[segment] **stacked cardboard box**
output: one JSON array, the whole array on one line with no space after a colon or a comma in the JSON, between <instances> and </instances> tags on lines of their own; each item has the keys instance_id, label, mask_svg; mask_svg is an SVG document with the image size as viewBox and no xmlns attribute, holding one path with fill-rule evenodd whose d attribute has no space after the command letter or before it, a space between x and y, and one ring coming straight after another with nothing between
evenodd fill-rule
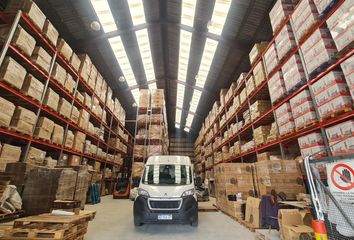
<instances>
[{"instance_id":1,"label":"stacked cardboard box","mask_svg":"<svg viewBox=\"0 0 354 240\"><path fill-rule=\"evenodd\" d=\"M144 163L136 162L134 162L132 166L132 175L133 179L135 177L141 177L143 173L144 169L144 165L145 167Z\"/></svg>"},{"instance_id":2,"label":"stacked cardboard box","mask_svg":"<svg viewBox=\"0 0 354 240\"><path fill-rule=\"evenodd\" d=\"M27 74L27 75L22 86L21 92L22 91L25 95L29 96L39 102L41 99L43 94L44 88L44 84L30 74Z\"/></svg>"},{"instance_id":3,"label":"stacked cardboard box","mask_svg":"<svg viewBox=\"0 0 354 240\"><path fill-rule=\"evenodd\" d=\"M282 71L284 79L285 87L287 92L290 93L295 90L300 86L306 83L306 78L300 57L298 54L294 54L287 62L285 62L282 68Z\"/></svg>"},{"instance_id":4,"label":"stacked cardboard box","mask_svg":"<svg viewBox=\"0 0 354 240\"><path fill-rule=\"evenodd\" d=\"M283 104L279 107L279 108L275 110L276 118L277 118L277 122L279 129L279 133L281 136L294 132L295 128L294 120L292 114L291 108L289 103L287 102Z\"/></svg>"},{"instance_id":5,"label":"stacked cardboard box","mask_svg":"<svg viewBox=\"0 0 354 240\"><path fill-rule=\"evenodd\" d=\"M278 194L283 192L288 200L295 199L297 194L305 192L305 186L303 182L301 172L297 163L295 160L269 160L267 161L260 161L255 163L257 173L257 177L258 185L260 191L260 195L269 194L274 191Z\"/></svg>"},{"instance_id":6,"label":"stacked cardboard box","mask_svg":"<svg viewBox=\"0 0 354 240\"><path fill-rule=\"evenodd\" d=\"M36 40L20 26L18 25L16 29L12 39L11 38L11 43L17 47L27 56L31 56L34 49L35 48ZM5 41L9 33L10 28L8 27L2 27L0 30L0 38Z\"/></svg>"},{"instance_id":7,"label":"stacked cardboard box","mask_svg":"<svg viewBox=\"0 0 354 240\"><path fill-rule=\"evenodd\" d=\"M58 113L62 116L68 119L70 119L71 109L71 104L64 98L60 98L58 105Z\"/></svg>"},{"instance_id":8,"label":"stacked cardboard box","mask_svg":"<svg viewBox=\"0 0 354 240\"><path fill-rule=\"evenodd\" d=\"M80 151L78 152L83 152L86 136L85 134L79 131L76 131L74 135L73 148L73 150Z\"/></svg>"},{"instance_id":9,"label":"stacked cardboard box","mask_svg":"<svg viewBox=\"0 0 354 240\"><path fill-rule=\"evenodd\" d=\"M70 148L70 150L73 146L74 139L74 135L72 131L70 130L68 130L67 133L64 146L67 148Z\"/></svg>"},{"instance_id":10,"label":"stacked cardboard box","mask_svg":"<svg viewBox=\"0 0 354 240\"><path fill-rule=\"evenodd\" d=\"M246 92L247 96L250 96L253 91L254 91L256 86L255 85L254 77L252 76L250 76L250 78L246 80L245 87L246 85Z\"/></svg>"},{"instance_id":11,"label":"stacked cardboard box","mask_svg":"<svg viewBox=\"0 0 354 240\"><path fill-rule=\"evenodd\" d=\"M283 75L281 71L277 71L279 72L275 72L275 74L269 79L268 83L268 87L270 94L271 92L270 96L272 103L274 103L276 102L286 95L286 91L285 86Z\"/></svg>"},{"instance_id":12,"label":"stacked cardboard box","mask_svg":"<svg viewBox=\"0 0 354 240\"><path fill-rule=\"evenodd\" d=\"M76 83L71 74L69 72L68 74L67 72L65 81L64 86L64 88L71 94L73 94Z\"/></svg>"},{"instance_id":13,"label":"stacked cardboard box","mask_svg":"<svg viewBox=\"0 0 354 240\"><path fill-rule=\"evenodd\" d=\"M275 40L276 49L277 51L278 57L280 61L285 58L290 51L296 48L296 46L295 37L292 29L290 24L288 23L281 28L281 29L279 33L276 37Z\"/></svg>"},{"instance_id":14,"label":"stacked cardboard box","mask_svg":"<svg viewBox=\"0 0 354 240\"><path fill-rule=\"evenodd\" d=\"M318 13L316 8L313 2L313 0L302 0L304 1L300 1L299 5L297 7L294 11L292 15L293 24L295 33L300 42L309 34L309 30L314 26L318 19Z\"/></svg>"},{"instance_id":15,"label":"stacked cardboard box","mask_svg":"<svg viewBox=\"0 0 354 240\"><path fill-rule=\"evenodd\" d=\"M44 106L48 107L55 111L57 111L58 110L59 100L60 99L59 94L55 92L55 91L48 87L46 93L44 97L43 104L42 102L43 106Z\"/></svg>"},{"instance_id":16,"label":"stacked cardboard box","mask_svg":"<svg viewBox=\"0 0 354 240\"><path fill-rule=\"evenodd\" d=\"M7 83L13 87L17 89L21 89L26 75L26 69L10 57L5 57L4 61L1 66L0 69L0 81L3 81Z\"/></svg>"},{"instance_id":17,"label":"stacked cardboard box","mask_svg":"<svg viewBox=\"0 0 354 240\"><path fill-rule=\"evenodd\" d=\"M53 131L51 137L51 142L54 144L58 145L62 145L64 136L64 128L61 126L57 124L54 124L53 129Z\"/></svg>"},{"instance_id":18,"label":"stacked cardboard box","mask_svg":"<svg viewBox=\"0 0 354 240\"><path fill-rule=\"evenodd\" d=\"M146 108L150 106L150 91L147 89L142 89L140 90L139 101L139 107Z\"/></svg>"},{"instance_id":19,"label":"stacked cardboard box","mask_svg":"<svg viewBox=\"0 0 354 240\"><path fill-rule=\"evenodd\" d=\"M275 33L279 30L281 26L285 21L287 17L291 14L295 6L298 2L300 0L278 0L272 9L269 14L272 27L273 31L273 33Z\"/></svg>"},{"instance_id":20,"label":"stacked cardboard box","mask_svg":"<svg viewBox=\"0 0 354 240\"><path fill-rule=\"evenodd\" d=\"M66 71L60 64L56 62L53 67L52 73L52 77L63 86L64 86L66 77Z\"/></svg>"},{"instance_id":21,"label":"stacked cardboard box","mask_svg":"<svg viewBox=\"0 0 354 240\"><path fill-rule=\"evenodd\" d=\"M43 165L44 160L46 155L46 152L31 146L29 149L28 153L27 158L25 161L30 164L39 165Z\"/></svg>"},{"instance_id":22,"label":"stacked cardboard box","mask_svg":"<svg viewBox=\"0 0 354 240\"><path fill-rule=\"evenodd\" d=\"M254 68L253 73L255 82L255 86L257 87L266 79L266 75L263 63L263 61L259 61L259 62Z\"/></svg>"},{"instance_id":23,"label":"stacked cardboard box","mask_svg":"<svg viewBox=\"0 0 354 240\"><path fill-rule=\"evenodd\" d=\"M92 65L90 57L86 54L83 54L79 55L81 62L79 69L79 73L83 79L87 82L88 82L90 74L91 69L91 65ZM94 88L94 85L93 87L90 85L91 88Z\"/></svg>"},{"instance_id":24,"label":"stacked cardboard box","mask_svg":"<svg viewBox=\"0 0 354 240\"><path fill-rule=\"evenodd\" d=\"M13 103L1 97L0 98L0 109L2 109L0 112L0 126L5 127L9 127L10 123L16 107L15 106Z\"/></svg>"},{"instance_id":25,"label":"stacked cardboard box","mask_svg":"<svg viewBox=\"0 0 354 240\"><path fill-rule=\"evenodd\" d=\"M265 53L264 55L264 59L268 75L269 76L272 72L278 65L279 61L275 45L275 43L272 43L268 49Z\"/></svg>"},{"instance_id":26,"label":"stacked cardboard box","mask_svg":"<svg viewBox=\"0 0 354 240\"><path fill-rule=\"evenodd\" d=\"M37 120L36 118L36 114L33 112L20 106L16 106L10 125L10 127L16 130L17 131L22 133L26 135L32 135L33 130L35 126Z\"/></svg>"},{"instance_id":27,"label":"stacked cardboard box","mask_svg":"<svg viewBox=\"0 0 354 240\"><path fill-rule=\"evenodd\" d=\"M57 45L57 41L59 36L59 34L57 30L48 19L46 19L44 25L43 30L43 34L50 42L53 46L55 46Z\"/></svg>"},{"instance_id":28,"label":"stacked cardboard box","mask_svg":"<svg viewBox=\"0 0 354 240\"><path fill-rule=\"evenodd\" d=\"M264 144L268 142L267 141L271 128L271 125L262 125L253 130L253 136L256 146L259 146Z\"/></svg>"},{"instance_id":29,"label":"stacked cardboard box","mask_svg":"<svg viewBox=\"0 0 354 240\"><path fill-rule=\"evenodd\" d=\"M352 154L354 153L354 148L353 144L354 140L354 123L353 119L348 121L344 122L325 129L326 133L329 143L332 154L335 156L339 155Z\"/></svg>"},{"instance_id":30,"label":"stacked cardboard box","mask_svg":"<svg viewBox=\"0 0 354 240\"><path fill-rule=\"evenodd\" d=\"M317 121L317 118L313 102L309 91L307 90L303 90L298 94L291 99L290 100L290 104L295 125L297 130L304 128L308 126L309 126Z\"/></svg>"},{"instance_id":31,"label":"stacked cardboard box","mask_svg":"<svg viewBox=\"0 0 354 240\"><path fill-rule=\"evenodd\" d=\"M298 142L300 147L301 153L301 154L304 158L307 156L311 156L315 158L318 158L327 156L324 141L321 133L319 132L315 132L303 136L298 138Z\"/></svg>"},{"instance_id":32,"label":"stacked cardboard box","mask_svg":"<svg viewBox=\"0 0 354 240\"><path fill-rule=\"evenodd\" d=\"M348 85L353 101L354 99L354 63L353 65L354 60L354 56L351 56L351 57L344 61L341 65L342 71L343 69L344 76Z\"/></svg>"},{"instance_id":33,"label":"stacked cardboard box","mask_svg":"<svg viewBox=\"0 0 354 240\"><path fill-rule=\"evenodd\" d=\"M348 86L345 81L342 72L338 71L331 71L320 79L315 83L311 86L315 97L315 101L318 108L318 112L322 120L329 117L333 114L335 114L344 110L352 108L353 104L350 94Z\"/></svg>"},{"instance_id":34,"label":"stacked cardboard box","mask_svg":"<svg viewBox=\"0 0 354 240\"><path fill-rule=\"evenodd\" d=\"M267 138L267 143L269 143L275 141L277 138L278 140L279 134L279 133L277 125L274 121L271 125L270 133L269 134Z\"/></svg>"},{"instance_id":35,"label":"stacked cardboard box","mask_svg":"<svg viewBox=\"0 0 354 240\"><path fill-rule=\"evenodd\" d=\"M256 100L250 107L250 116L252 121L253 121L271 109L271 104L269 101L265 100Z\"/></svg>"},{"instance_id":36,"label":"stacked cardboard box","mask_svg":"<svg viewBox=\"0 0 354 240\"><path fill-rule=\"evenodd\" d=\"M71 48L66 42L64 39L60 38L59 38L57 42L57 49L64 58L69 61L71 57L73 52Z\"/></svg>"},{"instance_id":37,"label":"stacked cardboard box","mask_svg":"<svg viewBox=\"0 0 354 240\"><path fill-rule=\"evenodd\" d=\"M31 60L36 64L42 68L45 72L49 72L50 65L52 57L48 54L46 50L39 46L36 46L31 56Z\"/></svg>"},{"instance_id":38,"label":"stacked cardboard box","mask_svg":"<svg viewBox=\"0 0 354 240\"><path fill-rule=\"evenodd\" d=\"M34 137L50 142L54 128L54 122L51 120L45 117L39 117L38 122L36 128L35 127Z\"/></svg>"},{"instance_id":39,"label":"stacked cardboard box","mask_svg":"<svg viewBox=\"0 0 354 240\"><path fill-rule=\"evenodd\" d=\"M260 57L267 47L269 43L270 42L259 42L261 43L256 43L251 50L249 54L249 57L251 65L253 65L259 57Z\"/></svg>"},{"instance_id":40,"label":"stacked cardboard box","mask_svg":"<svg viewBox=\"0 0 354 240\"><path fill-rule=\"evenodd\" d=\"M18 162L20 160L21 152L21 147L15 146L8 144L3 144L1 148L0 149L0 171L4 171L8 163Z\"/></svg>"}]
</instances>

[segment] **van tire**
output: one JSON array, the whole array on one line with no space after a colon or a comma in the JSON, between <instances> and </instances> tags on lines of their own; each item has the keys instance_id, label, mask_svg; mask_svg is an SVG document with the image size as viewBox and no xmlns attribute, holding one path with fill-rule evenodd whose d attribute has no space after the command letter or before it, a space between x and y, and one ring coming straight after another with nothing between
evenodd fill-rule
<instances>
[{"instance_id":1,"label":"van tire","mask_svg":"<svg viewBox=\"0 0 354 240\"><path fill-rule=\"evenodd\" d=\"M198 225L198 220L195 220L193 221L189 224L193 227L197 227Z\"/></svg>"},{"instance_id":2,"label":"van tire","mask_svg":"<svg viewBox=\"0 0 354 240\"><path fill-rule=\"evenodd\" d=\"M134 225L135 227L139 227L143 225L144 224L138 221L134 218Z\"/></svg>"}]
</instances>

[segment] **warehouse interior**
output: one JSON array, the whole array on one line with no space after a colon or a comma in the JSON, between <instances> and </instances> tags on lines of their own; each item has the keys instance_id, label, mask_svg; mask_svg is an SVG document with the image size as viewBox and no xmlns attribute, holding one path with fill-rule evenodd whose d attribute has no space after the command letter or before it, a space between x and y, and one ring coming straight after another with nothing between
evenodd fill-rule
<instances>
[{"instance_id":1,"label":"warehouse interior","mask_svg":"<svg viewBox=\"0 0 354 240\"><path fill-rule=\"evenodd\" d=\"M202 239L304 239L354 239L354 49L354 0L74 0L0 0L0 239L26 240L51 239L112 239L119 235L121 239L162 239L168 237Z\"/></svg>"}]
</instances>

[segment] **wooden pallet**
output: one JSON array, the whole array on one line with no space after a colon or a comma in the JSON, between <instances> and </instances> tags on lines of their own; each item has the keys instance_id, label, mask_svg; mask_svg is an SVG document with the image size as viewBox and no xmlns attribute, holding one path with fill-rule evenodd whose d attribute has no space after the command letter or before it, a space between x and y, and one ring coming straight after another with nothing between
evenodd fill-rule
<instances>
[{"instance_id":1,"label":"wooden pallet","mask_svg":"<svg viewBox=\"0 0 354 240\"><path fill-rule=\"evenodd\" d=\"M354 42L353 40L350 44L345 47L340 51L336 54L336 58L338 59L342 57L347 53L354 48Z\"/></svg>"},{"instance_id":2,"label":"wooden pallet","mask_svg":"<svg viewBox=\"0 0 354 240\"><path fill-rule=\"evenodd\" d=\"M201 212L217 212L218 210L218 209L215 205L210 203L211 202L199 202L198 205L198 211Z\"/></svg>"},{"instance_id":3,"label":"wooden pallet","mask_svg":"<svg viewBox=\"0 0 354 240\"><path fill-rule=\"evenodd\" d=\"M252 232L255 232L256 229L261 229L258 227L256 227L250 223L244 220L239 219L238 222L242 225L248 229Z\"/></svg>"},{"instance_id":4,"label":"wooden pallet","mask_svg":"<svg viewBox=\"0 0 354 240\"><path fill-rule=\"evenodd\" d=\"M318 122L315 120L310 122L309 122L304 125L300 127L296 128L296 131L299 131L313 126Z\"/></svg>"},{"instance_id":5,"label":"wooden pallet","mask_svg":"<svg viewBox=\"0 0 354 240\"><path fill-rule=\"evenodd\" d=\"M19 130L18 129L18 128L13 126L9 126L8 130L9 128L9 130L19 134L24 135L30 137L31 137L32 133L29 133L23 132Z\"/></svg>"},{"instance_id":6,"label":"wooden pallet","mask_svg":"<svg viewBox=\"0 0 354 240\"><path fill-rule=\"evenodd\" d=\"M321 117L320 121L322 122L327 120L332 119L338 116L351 111L354 110L350 107L346 107L346 108L340 110L336 112L332 113L331 114L324 117Z\"/></svg>"}]
</instances>

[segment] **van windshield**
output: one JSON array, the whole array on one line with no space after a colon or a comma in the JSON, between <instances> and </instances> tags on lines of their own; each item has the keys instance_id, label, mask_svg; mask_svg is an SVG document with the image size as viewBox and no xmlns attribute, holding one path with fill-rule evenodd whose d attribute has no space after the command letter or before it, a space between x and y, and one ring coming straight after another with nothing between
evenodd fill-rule
<instances>
[{"instance_id":1,"label":"van windshield","mask_svg":"<svg viewBox=\"0 0 354 240\"><path fill-rule=\"evenodd\" d=\"M145 168L142 180L143 184L156 185L187 185L192 183L191 167L187 165L146 165Z\"/></svg>"}]
</instances>

